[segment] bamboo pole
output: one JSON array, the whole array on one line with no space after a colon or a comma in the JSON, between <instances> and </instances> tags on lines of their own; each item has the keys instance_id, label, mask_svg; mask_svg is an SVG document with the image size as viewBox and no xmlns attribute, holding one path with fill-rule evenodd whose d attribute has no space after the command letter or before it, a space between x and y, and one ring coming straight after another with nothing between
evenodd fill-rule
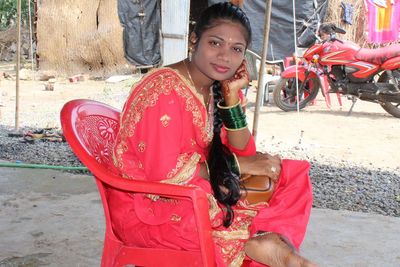
<instances>
[{"instance_id":1,"label":"bamboo pole","mask_svg":"<svg viewBox=\"0 0 400 267\"><path fill-rule=\"evenodd\" d=\"M35 80L34 65L34 60L33 43L32 25L31 7L31 0L28 0L28 12L29 24L30 42L30 50L31 66L31 70L33 74L33 80Z\"/></svg>"},{"instance_id":2,"label":"bamboo pole","mask_svg":"<svg viewBox=\"0 0 400 267\"><path fill-rule=\"evenodd\" d=\"M258 73L259 74L258 81L256 99L255 109L253 123L253 129L252 134L255 141L257 137L258 124L260 108L262 103L263 88L265 67L268 48L269 37L270 25L270 21L272 5L272 0L266 0L264 28L264 36L260 67Z\"/></svg>"},{"instance_id":3,"label":"bamboo pole","mask_svg":"<svg viewBox=\"0 0 400 267\"><path fill-rule=\"evenodd\" d=\"M19 78L20 65L21 41L21 0L18 0L17 3L17 49L16 54L17 52L16 72L16 96L15 115L15 130L19 129Z\"/></svg>"}]
</instances>

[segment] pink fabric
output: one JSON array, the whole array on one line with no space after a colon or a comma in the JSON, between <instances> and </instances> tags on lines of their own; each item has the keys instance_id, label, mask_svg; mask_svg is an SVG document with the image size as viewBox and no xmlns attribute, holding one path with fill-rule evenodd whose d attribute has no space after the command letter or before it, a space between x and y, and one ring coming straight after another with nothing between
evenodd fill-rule
<instances>
[{"instance_id":1,"label":"pink fabric","mask_svg":"<svg viewBox=\"0 0 400 267\"><path fill-rule=\"evenodd\" d=\"M114 153L114 163L125 177L133 179L146 179L200 187L210 194L210 211L214 236L217 266L240 265L244 257L243 247L250 234L258 230L279 232L288 237L298 248L304 236L312 203L311 187L308 175L308 162L283 160L281 177L274 196L269 205L262 203L252 207L241 201L234 207L235 215L233 224L227 229L222 226L223 213L220 206L216 205L216 200L211 196L212 190L208 181L198 176L199 163L206 159L208 147L212 137L212 122L205 107L196 95L194 89L188 85L185 79L172 69L164 68L146 75L136 86L124 107L121 119L121 128L117 138ZM148 195L138 194L133 195L110 190L109 195L110 210L115 234L128 244L140 247L155 247L191 250L199 247L197 234L191 204L184 200L155 199ZM239 155L253 155L256 151L252 137L244 150L234 150ZM227 143L226 134L222 133L223 142ZM236 239L226 238L232 234Z\"/></svg>"},{"instance_id":2,"label":"pink fabric","mask_svg":"<svg viewBox=\"0 0 400 267\"><path fill-rule=\"evenodd\" d=\"M400 1L396 0L393 5L390 0L387 0L386 8L379 6L375 4L370 0L364 0L367 8L368 32L367 40L370 42L379 44L384 43L391 42L399 40L400 26Z\"/></svg>"}]
</instances>

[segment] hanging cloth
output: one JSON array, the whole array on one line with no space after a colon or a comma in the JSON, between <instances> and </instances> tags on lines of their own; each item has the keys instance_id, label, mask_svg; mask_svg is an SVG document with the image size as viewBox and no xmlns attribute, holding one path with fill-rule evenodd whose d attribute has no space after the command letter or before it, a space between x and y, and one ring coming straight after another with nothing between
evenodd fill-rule
<instances>
[{"instance_id":1,"label":"hanging cloth","mask_svg":"<svg viewBox=\"0 0 400 267\"><path fill-rule=\"evenodd\" d=\"M159 1L147 0L118 0L118 14L120 22L123 27L123 40L125 56L130 63L136 66L152 66L157 65L161 62L160 41L160 33L161 14L159 5Z\"/></svg>"},{"instance_id":2,"label":"hanging cloth","mask_svg":"<svg viewBox=\"0 0 400 267\"><path fill-rule=\"evenodd\" d=\"M387 1L385 0L372 0L373 3L381 7L387 8L388 7L387 5ZM394 0L389 1L392 3L390 4L394 4Z\"/></svg>"},{"instance_id":3,"label":"hanging cloth","mask_svg":"<svg viewBox=\"0 0 400 267\"><path fill-rule=\"evenodd\" d=\"M400 0L394 2L393 6L391 0L386 0L386 8L377 5L371 0L366 0L367 13L368 27L368 34L367 38L368 42L380 44L395 41L399 39L400 15Z\"/></svg>"},{"instance_id":4,"label":"hanging cloth","mask_svg":"<svg viewBox=\"0 0 400 267\"><path fill-rule=\"evenodd\" d=\"M352 24L353 20L353 15L354 9L352 5L347 3L341 2L341 6L343 10L343 17L342 19L345 23Z\"/></svg>"}]
</instances>

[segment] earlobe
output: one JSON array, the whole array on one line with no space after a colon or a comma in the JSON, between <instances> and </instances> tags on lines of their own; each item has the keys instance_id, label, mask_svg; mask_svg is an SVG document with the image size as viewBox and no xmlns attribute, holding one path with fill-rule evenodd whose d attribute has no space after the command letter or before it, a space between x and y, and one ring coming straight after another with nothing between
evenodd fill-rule
<instances>
[{"instance_id":1,"label":"earlobe","mask_svg":"<svg viewBox=\"0 0 400 267\"><path fill-rule=\"evenodd\" d=\"M192 46L195 46L197 42L198 39L196 34L193 32L190 34L189 40Z\"/></svg>"}]
</instances>

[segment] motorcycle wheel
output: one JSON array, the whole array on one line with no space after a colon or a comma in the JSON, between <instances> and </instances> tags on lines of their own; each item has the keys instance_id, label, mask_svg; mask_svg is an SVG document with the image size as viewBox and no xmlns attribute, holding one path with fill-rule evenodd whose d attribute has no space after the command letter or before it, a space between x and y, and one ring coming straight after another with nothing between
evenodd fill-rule
<instances>
[{"instance_id":1,"label":"motorcycle wheel","mask_svg":"<svg viewBox=\"0 0 400 267\"><path fill-rule=\"evenodd\" d=\"M278 82L274 89L273 94L274 103L283 111L292 111L297 110L297 92L295 78L281 78ZM319 82L317 78L311 78L306 80L302 92L299 92L299 109L303 109L307 104L316 98L320 86ZM302 85L302 81L298 79L298 88L300 89Z\"/></svg>"},{"instance_id":2,"label":"motorcycle wheel","mask_svg":"<svg viewBox=\"0 0 400 267\"><path fill-rule=\"evenodd\" d=\"M387 112L393 116L397 118L400 118L400 103L393 103L386 101L388 102L384 102L380 103L381 107ZM384 72L380 77L378 80L378 82L389 83L393 83L396 82L392 80L387 73L388 72ZM394 70L392 72L394 79L396 79L398 86L400 86L400 70Z\"/></svg>"}]
</instances>

